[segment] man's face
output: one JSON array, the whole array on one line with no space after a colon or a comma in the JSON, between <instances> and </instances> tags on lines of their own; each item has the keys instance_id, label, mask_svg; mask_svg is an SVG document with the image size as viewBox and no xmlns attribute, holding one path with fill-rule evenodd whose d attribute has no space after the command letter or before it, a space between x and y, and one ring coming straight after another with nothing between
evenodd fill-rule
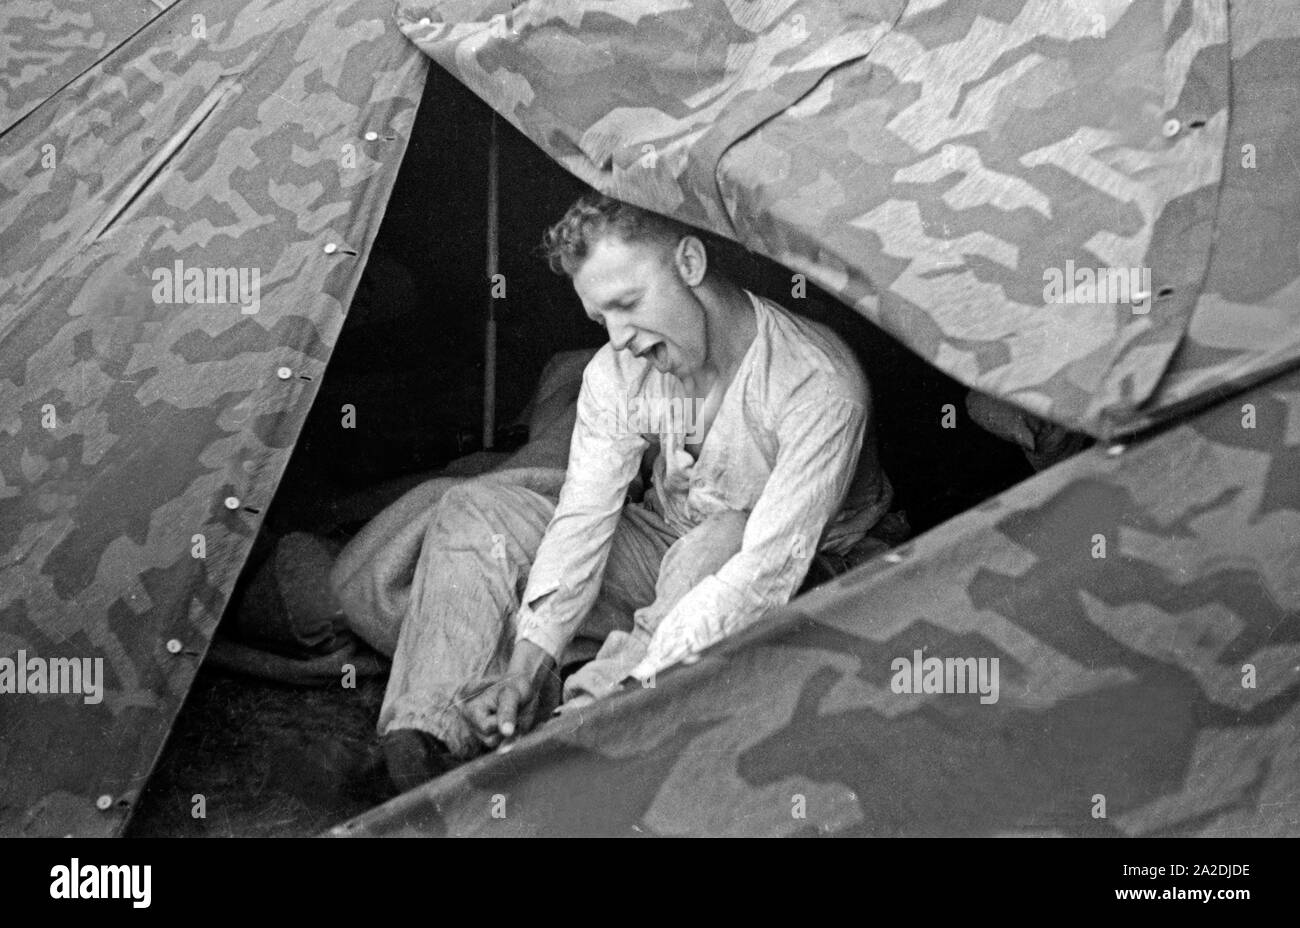
<instances>
[{"instance_id":1,"label":"man's face","mask_svg":"<svg viewBox=\"0 0 1300 928\"><path fill-rule=\"evenodd\" d=\"M708 352L705 313L686 277L697 283L702 274L687 258L684 266L678 251L654 240L627 243L611 235L598 240L573 278L574 287L589 316L605 325L613 348L628 351L651 362L656 369L684 379L703 368Z\"/></svg>"}]
</instances>

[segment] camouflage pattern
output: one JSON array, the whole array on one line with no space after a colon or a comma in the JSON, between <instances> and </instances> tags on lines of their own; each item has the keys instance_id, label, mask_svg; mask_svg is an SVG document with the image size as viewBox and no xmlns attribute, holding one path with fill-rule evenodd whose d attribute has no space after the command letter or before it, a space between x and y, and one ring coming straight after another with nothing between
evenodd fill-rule
<instances>
[{"instance_id":1,"label":"camouflage pattern","mask_svg":"<svg viewBox=\"0 0 1300 928\"><path fill-rule=\"evenodd\" d=\"M0 6L0 133L113 52L125 40L172 5L176 0L8 0Z\"/></svg>"},{"instance_id":2,"label":"camouflage pattern","mask_svg":"<svg viewBox=\"0 0 1300 928\"><path fill-rule=\"evenodd\" d=\"M1228 379L1247 384L1300 355L1297 178L1295 73L1300 56L1300 17L1292 0L1237 3L1215 0L536 0L513 6L508 0L401 0L397 18L407 36L578 177L606 192L737 239L824 287L961 382L1076 430L1104 436L1135 430L1162 408L1193 400ZM1149 269L1152 294L1137 308L1074 290L1075 303L1048 302L1045 273L1078 269ZM1238 142L1259 148L1258 168L1242 177ZM1214 246L1222 289L1200 297ZM1223 152L1232 125L1231 172ZM1160 384L1177 351L1176 369ZM1191 322L1195 341L1182 347Z\"/></svg>"},{"instance_id":3,"label":"camouflage pattern","mask_svg":"<svg viewBox=\"0 0 1300 928\"><path fill-rule=\"evenodd\" d=\"M1300 5L1279 0L1234 3L1231 7L1231 114L1222 181L1213 228L1213 244L1206 278L1201 284L1186 335L1138 426L1232 393L1265 373L1293 366L1300 344ZM1170 240L1166 247L1177 250L1178 242Z\"/></svg>"},{"instance_id":4,"label":"camouflage pattern","mask_svg":"<svg viewBox=\"0 0 1300 928\"><path fill-rule=\"evenodd\" d=\"M140 29L140 2L20 3L5 5L7 55L5 68L26 74L4 98L9 125L0 141L0 656L104 658L104 701L88 706L80 697L0 694L0 834L112 834L120 828L151 769L244 562L316 391L404 154L428 64L392 26L390 0L181 0ZM178 260L184 268L258 270L258 301L199 302L220 297L219 288L158 290ZM47 12L57 5L82 31L46 35L64 21ZM31 87L60 91L38 102ZM74 11L94 6L93 22Z\"/></svg>"},{"instance_id":5,"label":"camouflage pattern","mask_svg":"<svg viewBox=\"0 0 1300 928\"><path fill-rule=\"evenodd\" d=\"M654 688L619 695L526 737L507 754L494 753L333 830L336 835L1300 835L1300 520L1300 372L1292 372L1137 444L1086 451L796 601L771 621L659 677ZM999 658L1000 690L994 703L973 694L905 694L893 690L893 661L921 651L928 657Z\"/></svg>"}]
</instances>

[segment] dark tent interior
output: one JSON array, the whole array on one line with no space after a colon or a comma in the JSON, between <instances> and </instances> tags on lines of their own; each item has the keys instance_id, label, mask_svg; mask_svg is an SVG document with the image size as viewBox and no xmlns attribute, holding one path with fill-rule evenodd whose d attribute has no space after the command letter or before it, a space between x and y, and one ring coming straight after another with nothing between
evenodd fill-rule
<instances>
[{"instance_id":1,"label":"dark tent interior","mask_svg":"<svg viewBox=\"0 0 1300 928\"><path fill-rule=\"evenodd\" d=\"M304 531L340 547L375 511L453 460L483 450L484 333L490 295L485 263L488 151L494 118L487 107L455 79L433 66L392 198L311 412L218 637L234 638L251 579L283 536ZM354 686L296 686L232 672L210 658L201 671L132 821L131 834L313 834L374 804L372 796L350 792L337 771L370 740L383 691L382 675L363 675ZM873 386L883 462L915 535L1002 491L1033 473L1019 449L983 431L966 417L964 388L810 285L804 298L793 298L790 271L751 255L736 272L748 288L835 328L859 354ZM547 360L560 352L602 345L604 331L586 317L567 279L553 274L537 251L542 234L584 187L502 120L495 119L499 151L499 269L506 281L506 298L496 300L496 451L502 456L526 439L525 412ZM204 797L204 815L189 814L199 794Z\"/></svg>"}]
</instances>

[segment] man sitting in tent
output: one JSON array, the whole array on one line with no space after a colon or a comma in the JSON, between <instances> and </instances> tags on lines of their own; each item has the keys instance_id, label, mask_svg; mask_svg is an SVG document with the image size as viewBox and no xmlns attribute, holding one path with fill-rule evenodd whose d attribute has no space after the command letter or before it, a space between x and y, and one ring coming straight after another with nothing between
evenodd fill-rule
<instances>
[{"instance_id":1,"label":"man sitting in tent","mask_svg":"<svg viewBox=\"0 0 1300 928\"><path fill-rule=\"evenodd\" d=\"M384 758L392 781L407 789L543 720L564 697L567 709L610 694L632 679L642 680L752 623L796 593L817 550L845 553L888 511L893 489L878 462L868 382L849 349L833 332L750 293L718 271L704 237L678 222L592 193L579 200L545 236L552 268L568 274L587 313L607 329L609 340L585 368L563 486L538 478L534 469L498 472L458 483L439 497L421 552L380 717ZM583 656L581 641L601 643L595 658L561 683L561 674ZM653 474L641 502L628 492L645 466Z\"/></svg>"}]
</instances>

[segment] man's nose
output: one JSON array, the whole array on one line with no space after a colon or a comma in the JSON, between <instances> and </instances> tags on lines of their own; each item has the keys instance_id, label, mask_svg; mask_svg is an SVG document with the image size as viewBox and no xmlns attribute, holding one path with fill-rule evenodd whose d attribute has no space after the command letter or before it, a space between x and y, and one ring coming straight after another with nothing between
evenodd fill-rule
<instances>
[{"instance_id":1,"label":"man's nose","mask_svg":"<svg viewBox=\"0 0 1300 928\"><path fill-rule=\"evenodd\" d=\"M630 326L613 321L607 321L607 330L611 346L616 350L625 350L633 340L635 336L635 330Z\"/></svg>"}]
</instances>

